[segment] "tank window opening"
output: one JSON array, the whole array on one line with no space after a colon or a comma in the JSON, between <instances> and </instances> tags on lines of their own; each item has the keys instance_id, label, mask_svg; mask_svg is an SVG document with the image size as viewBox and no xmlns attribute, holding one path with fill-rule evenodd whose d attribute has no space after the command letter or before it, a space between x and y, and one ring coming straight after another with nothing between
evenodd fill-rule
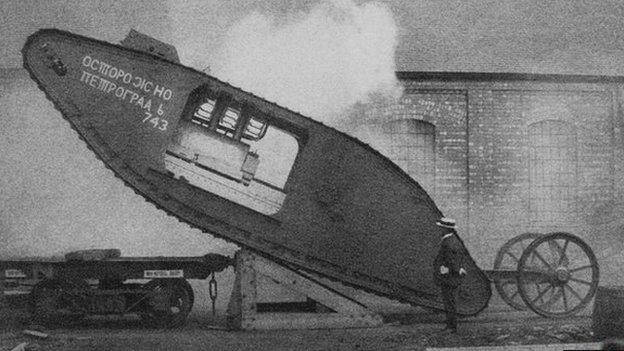
<instances>
[{"instance_id":1,"label":"tank window opening","mask_svg":"<svg viewBox=\"0 0 624 351\"><path fill-rule=\"evenodd\" d=\"M232 107L228 107L225 112L219 123L217 130L221 133L229 136L233 136L240 118L241 113L240 109L237 109Z\"/></svg>"},{"instance_id":2,"label":"tank window opening","mask_svg":"<svg viewBox=\"0 0 624 351\"><path fill-rule=\"evenodd\" d=\"M283 130L273 126L265 127L266 137L250 142L251 150L255 153L259 155L260 162L254 177L254 180L273 188L280 189L284 189L299 150L299 145L296 138L291 134Z\"/></svg>"},{"instance_id":3,"label":"tank window opening","mask_svg":"<svg viewBox=\"0 0 624 351\"><path fill-rule=\"evenodd\" d=\"M244 139L247 139L252 141L256 141L262 138L266 134L267 128L267 124L265 121L258 119L254 117L251 117L245 129L243 136Z\"/></svg>"},{"instance_id":4,"label":"tank window opening","mask_svg":"<svg viewBox=\"0 0 624 351\"><path fill-rule=\"evenodd\" d=\"M181 120L164 153L164 168L172 177L236 203L264 214L271 215L279 211L287 195L287 183L299 150L299 142L296 135L279 127L270 125L271 117L260 111L246 101L234 101L230 96L209 91L204 87L200 87L189 99Z\"/></svg>"},{"instance_id":5,"label":"tank window opening","mask_svg":"<svg viewBox=\"0 0 624 351\"><path fill-rule=\"evenodd\" d=\"M205 127L209 127L209 125L216 102L214 99L206 98L196 110L192 117L192 122L201 125Z\"/></svg>"}]
</instances>

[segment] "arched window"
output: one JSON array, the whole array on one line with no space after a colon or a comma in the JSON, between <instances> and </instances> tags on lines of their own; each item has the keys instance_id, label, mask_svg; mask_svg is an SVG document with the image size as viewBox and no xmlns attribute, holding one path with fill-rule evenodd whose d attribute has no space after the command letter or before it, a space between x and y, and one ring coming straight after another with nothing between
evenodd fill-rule
<instances>
[{"instance_id":1,"label":"arched window","mask_svg":"<svg viewBox=\"0 0 624 351\"><path fill-rule=\"evenodd\" d=\"M576 211L575 199L577 184L577 139L575 127L565 121L553 120L546 120L531 124L528 128L529 146L529 208L531 221L540 222L560 222L572 219Z\"/></svg>"},{"instance_id":2,"label":"arched window","mask_svg":"<svg viewBox=\"0 0 624 351\"><path fill-rule=\"evenodd\" d=\"M400 119L388 122L383 125L383 131L387 138L385 147L390 158L420 184L430 193L434 191L435 183L435 126L428 122L416 119Z\"/></svg>"}]
</instances>

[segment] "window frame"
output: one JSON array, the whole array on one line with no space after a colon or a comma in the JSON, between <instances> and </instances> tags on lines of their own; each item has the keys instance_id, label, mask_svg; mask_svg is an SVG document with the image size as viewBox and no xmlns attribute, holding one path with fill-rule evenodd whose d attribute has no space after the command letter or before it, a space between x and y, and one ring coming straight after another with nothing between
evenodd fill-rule
<instances>
[{"instance_id":1,"label":"window frame","mask_svg":"<svg viewBox=\"0 0 624 351\"><path fill-rule=\"evenodd\" d=\"M235 98L232 94L220 89L215 89L213 85L209 84L203 84L198 86L189 93L188 97L183 109L178 123L191 123L205 128L207 133L212 133L221 137L230 139L238 143L249 144L245 141L257 142L264 138L269 128L272 127L282 131L292 136L296 143L297 151L294 159L283 186L282 191L287 192L291 182L291 176L295 169L303 153L309 137L309 133L302 127L300 127L288 121L287 117L278 118L273 116L273 114L281 115L285 112L278 110L271 113L263 110L251 102L252 99L245 99L244 95L240 98ZM230 104L235 104L240 107L241 114L238 120L236 131L233 135L226 135L217 131L219 122L223 117L227 108ZM208 97L216 102L212 112L209 126L197 123L192 120L195 113ZM256 120L262 121L264 126L257 139L251 139L244 137L248 124L252 118ZM171 137L176 138L175 132Z\"/></svg>"}]
</instances>

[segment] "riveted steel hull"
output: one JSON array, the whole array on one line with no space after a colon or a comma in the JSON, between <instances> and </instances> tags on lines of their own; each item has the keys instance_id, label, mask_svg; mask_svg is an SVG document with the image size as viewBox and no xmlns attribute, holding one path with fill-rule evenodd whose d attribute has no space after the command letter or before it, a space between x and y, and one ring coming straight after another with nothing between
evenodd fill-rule
<instances>
[{"instance_id":1,"label":"riveted steel hull","mask_svg":"<svg viewBox=\"0 0 624 351\"><path fill-rule=\"evenodd\" d=\"M167 213L208 233L224 238L288 266L304 269L374 293L418 305L439 309L443 307L433 276L433 261L440 244L441 229L434 224L442 214L430 197L417 183L390 161L364 143L325 125L187 67L139 51L57 30L38 31L29 38L23 50L24 64L31 76L97 156L131 188ZM215 193L199 186L191 180L173 177L166 160L167 150L180 126L191 92L199 86L225 94L269 117L269 123L297 136L298 152L283 188L267 190L248 207L238 198L228 198L227 193ZM459 292L458 313L466 315L474 314L486 307L491 294L489 281L473 261L469 260L469 275ZM237 186L246 191L251 186L239 182ZM183 166L191 162L175 160Z\"/></svg>"}]
</instances>

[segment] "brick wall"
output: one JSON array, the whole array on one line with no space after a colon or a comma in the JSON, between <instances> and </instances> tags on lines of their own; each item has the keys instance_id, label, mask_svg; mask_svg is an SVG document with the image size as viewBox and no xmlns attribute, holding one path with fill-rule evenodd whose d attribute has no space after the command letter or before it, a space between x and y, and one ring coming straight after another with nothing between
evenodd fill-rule
<instances>
[{"instance_id":1,"label":"brick wall","mask_svg":"<svg viewBox=\"0 0 624 351\"><path fill-rule=\"evenodd\" d=\"M426 186L422 184L443 212L456 219L460 226L466 226L468 210L467 159L466 147L467 143L466 94L461 91L448 91L441 90L428 92L406 92L397 104L391 104L373 105L364 111L363 116L357 121L358 125L366 125L370 127L379 129L379 134L371 133L363 137L357 130L353 133L381 151L391 159L396 159L396 155L384 147L394 136L383 133L382 126L387 122L399 119L416 119L425 121L435 126L435 159L434 184ZM417 179L415 173L405 169L411 176Z\"/></svg>"},{"instance_id":2,"label":"brick wall","mask_svg":"<svg viewBox=\"0 0 624 351\"><path fill-rule=\"evenodd\" d=\"M408 118L423 120L435 125L435 184L426 189L446 215L456 218L461 228L460 232L477 263L483 268L490 269L499 248L508 240L522 233L564 231L576 234L588 242L600 260L604 281L624 278L624 267L616 263L624 260L617 247L624 249L621 238L624 233L624 187L620 104L624 97L623 89L614 83L510 80L434 80L403 79L405 91L399 102L367 105L353 123L353 131L364 125L379 129L379 134L368 134L368 141L375 146L376 141L385 139L380 126L389 121ZM558 187L548 184L558 184L557 172L562 168L570 172L570 211L562 212L556 200L561 193ZM534 146L536 138L545 138L540 134L532 139L530 134L552 125L565 127L569 136L564 140L555 132L541 149ZM540 196L542 189L546 189L541 205L557 207L551 212L538 212L536 194ZM535 152L550 152L537 163ZM559 160L563 154L573 157L564 162ZM535 173L548 179L536 178Z\"/></svg>"},{"instance_id":3,"label":"brick wall","mask_svg":"<svg viewBox=\"0 0 624 351\"><path fill-rule=\"evenodd\" d=\"M603 207L611 201L613 190L613 171L612 104L609 92L579 91L539 91L475 90L470 92L470 157L470 225L471 239L476 233L495 245L487 249L496 249L512 236L525 232L540 232L567 231L583 236L587 240L592 240L590 228L595 219L595 209ZM535 167L530 160L529 126L544 121L559 121L569 125L576 135L576 179L574 187L575 210L565 213L553 212L549 221L535 218L529 209L532 205L530 168ZM556 146L559 141L553 139L552 144ZM482 253L487 256L488 250Z\"/></svg>"}]
</instances>

